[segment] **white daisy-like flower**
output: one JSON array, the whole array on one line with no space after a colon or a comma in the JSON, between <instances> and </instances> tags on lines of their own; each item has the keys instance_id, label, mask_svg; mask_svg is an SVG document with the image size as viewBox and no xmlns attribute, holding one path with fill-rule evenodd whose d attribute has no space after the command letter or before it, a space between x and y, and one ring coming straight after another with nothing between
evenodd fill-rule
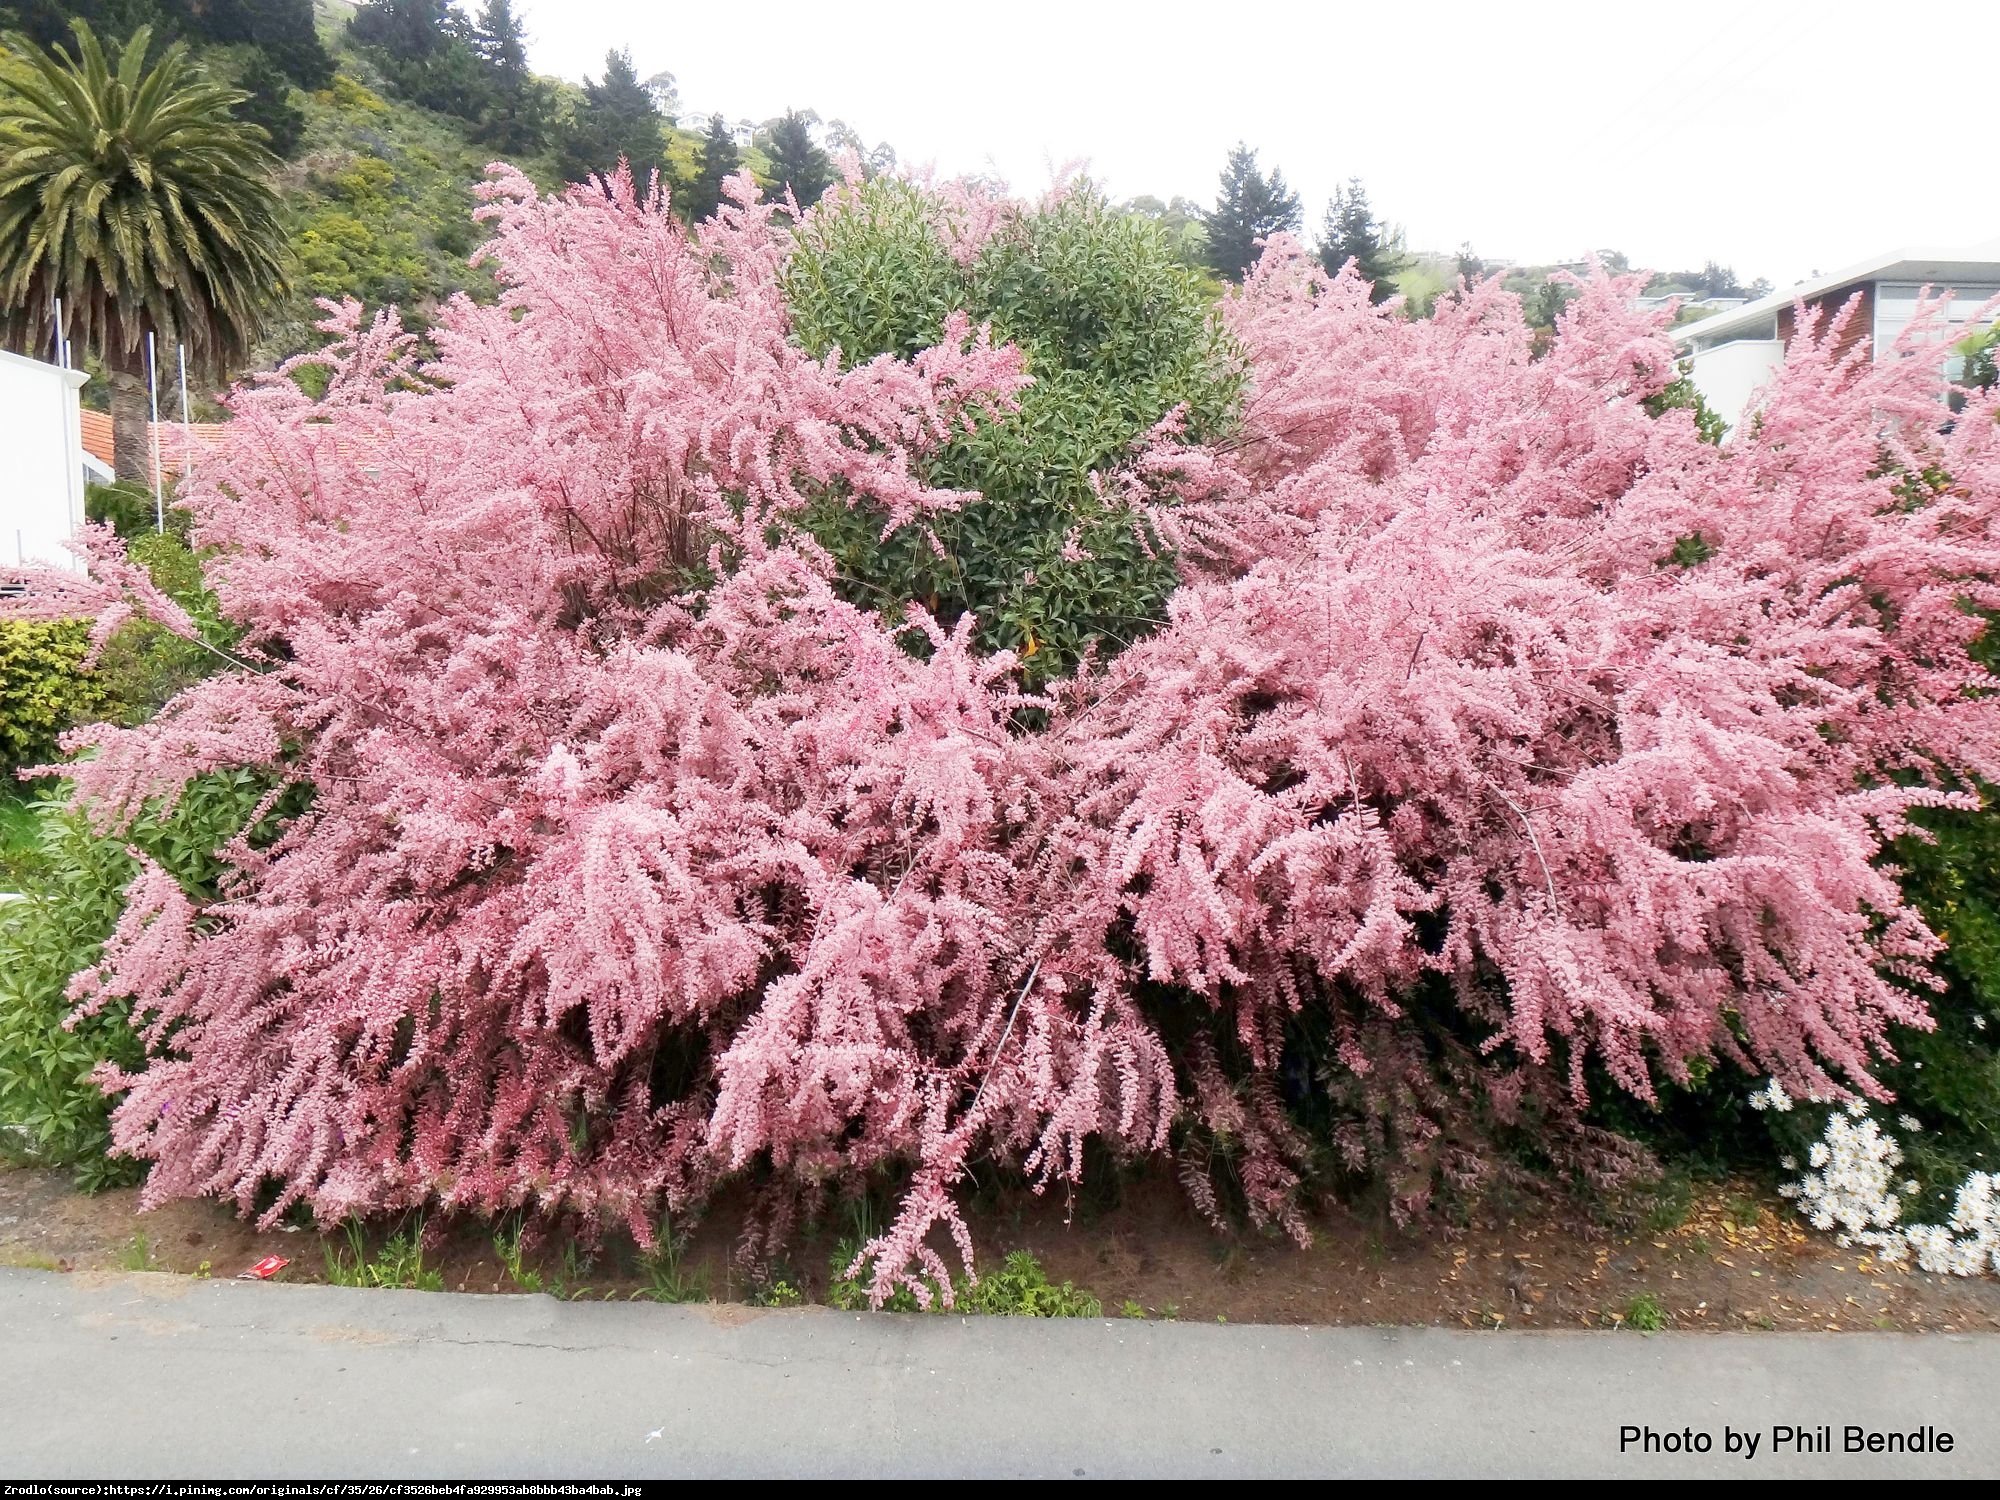
<instances>
[{"instance_id":1,"label":"white daisy-like flower","mask_svg":"<svg viewBox=\"0 0 2000 1500\"><path fill-rule=\"evenodd\" d=\"M1898 1126L1909 1133L1920 1133L1922 1129L1921 1123L1912 1115L1905 1113L1898 1117Z\"/></svg>"}]
</instances>

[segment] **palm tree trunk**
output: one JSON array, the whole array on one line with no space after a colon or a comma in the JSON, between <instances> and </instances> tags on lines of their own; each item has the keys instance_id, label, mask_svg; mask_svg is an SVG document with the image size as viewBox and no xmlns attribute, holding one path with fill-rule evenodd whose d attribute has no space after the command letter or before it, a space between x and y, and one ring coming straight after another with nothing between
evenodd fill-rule
<instances>
[{"instance_id":1,"label":"palm tree trunk","mask_svg":"<svg viewBox=\"0 0 2000 1500\"><path fill-rule=\"evenodd\" d=\"M107 351L111 410L114 428L114 467L117 479L150 486L152 479L150 460L150 404L143 377L143 356L135 352Z\"/></svg>"}]
</instances>

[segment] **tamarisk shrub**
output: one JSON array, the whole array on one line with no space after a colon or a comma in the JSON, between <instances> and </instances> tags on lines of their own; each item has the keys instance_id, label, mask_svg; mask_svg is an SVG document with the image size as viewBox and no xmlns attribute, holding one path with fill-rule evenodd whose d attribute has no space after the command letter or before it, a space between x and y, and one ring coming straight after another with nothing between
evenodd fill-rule
<instances>
[{"instance_id":1,"label":"tamarisk shrub","mask_svg":"<svg viewBox=\"0 0 2000 1500\"><path fill-rule=\"evenodd\" d=\"M932 479L935 456L1024 400L1020 356L947 309L936 340L857 362L795 341L784 225L745 182L692 242L628 184L548 202L503 169L487 187L502 301L447 308L425 365L390 323L334 315L323 400L280 377L235 397L227 455L198 477L188 501L244 666L189 689L143 727L92 731L74 774L82 807L106 830L224 767L311 783L314 798L268 846L230 845L231 878L208 903L144 861L104 957L73 982L81 1009L129 1002L150 1058L109 1074L118 1149L153 1161L146 1201L211 1193L272 1218L303 1200L325 1219L425 1204L622 1217L643 1241L663 1204L683 1218L727 1174L762 1182L772 1238L818 1193L883 1167L909 1173L899 1214L856 1258L873 1296L951 1294L937 1233L972 1251L955 1196L975 1157L1073 1183L1093 1139L1122 1154L1176 1152L1200 1202L1219 1149L1253 1217L1305 1235L1299 1062L1351 1170L1392 1173L1398 1213L1479 1172L1475 1117L1557 1123L1580 1170L1614 1171L1619 1151L1575 1120L1592 1069L1641 1100L1699 1066L1741 1065L1801 1093L1873 1095L1890 1025L1922 1026L1935 937L1874 859L1916 806L1970 804L1949 786L2000 769L1992 681L1966 649L1995 598L2000 471L1990 393L1946 424L1927 358L1869 364L1808 324L1755 423L1717 448L1686 409L1647 404L1675 378L1671 346L1618 280L1580 284L1541 359L1516 301L1489 283L1410 323L1280 241L1224 309L1251 371L1239 433L1208 443L1167 421L1097 482L1176 547L1185 576L1156 634L1024 697L1014 652L977 652L973 614L943 625L915 598L884 624L809 525L837 500L895 533L975 503ZM102 538L93 579L15 609L157 608Z\"/></svg>"}]
</instances>

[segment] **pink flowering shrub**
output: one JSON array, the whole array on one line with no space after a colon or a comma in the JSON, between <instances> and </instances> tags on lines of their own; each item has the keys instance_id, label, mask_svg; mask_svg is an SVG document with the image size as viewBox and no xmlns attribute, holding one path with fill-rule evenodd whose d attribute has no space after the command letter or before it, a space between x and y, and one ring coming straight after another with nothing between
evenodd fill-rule
<instances>
[{"instance_id":1,"label":"pink flowering shrub","mask_svg":"<svg viewBox=\"0 0 2000 1500\"><path fill-rule=\"evenodd\" d=\"M234 844L222 898L199 906L162 870L144 867L104 958L72 986L82 1009L128 998L151 1058L113 1077L117 1147L153 1162L146 1201L215 1194L272 1219L300 1201L327 1218L425 1203L622 1218L643 1240L663 1204L684 1214L732 1175L762 1184L772 1242L817 1195L883 1168L908 1173L900 1215L866 1251L875 1296L949 1282L935 1233L972 1252L955 1200L969 1162L994 1156L1044 1183L1077 1179L1092 1139L1123 1155L1172 1152L1207 1207L1223 1162L1253 1217L1303 1233L1311 1099L1347 1167L1388 1172L1399 1213L1479 1169L1472 1116L1545 1121L1583 1170L1615 1170L1620 1150L1577 1120L1593 1071L1640 1098L1712 1058L1808 1092L1872 1094L1891 1024L1920 1025L1934 937L1875 858L1913 806L1961 801L1965 778L2000 774L2000 708L1967 648L1998 597L2000 468L1990 393L1944 430L1932 362L1836 359L1831 338L1802 338L1756 423L1720 449L1645 402L1675 377L1671 346L1615 280L1584 285L1541 360L1513 299L1489 284L1412 323L1278 243L1225 312L1252 363L1243 430L1226 444L1186 447L1168 422L1106 485L1143 498L1186 573L1158 633L1027 698L1012 653L977 654L970 615L948 632L900 599L921 653L851 602L798 516L834 496L908 523L980 502L915 477L952 435L1003 416L1023 386L1017 354L955 318L936 347L843 370L788 338L782 222L747 189L694 242L626 186L549 202L504 172L488 188L503 301L447 308L425 365L389 323L335 317L323 400L278 377L235 397L227 459L202 471L188 501L246 665L202 682L141 728L92 731L77 796L106 829L207 771L240 766L311 786L311 803L268 848ZM147 610L110 559L99 604Z\"/></svg>"}]
</instances>

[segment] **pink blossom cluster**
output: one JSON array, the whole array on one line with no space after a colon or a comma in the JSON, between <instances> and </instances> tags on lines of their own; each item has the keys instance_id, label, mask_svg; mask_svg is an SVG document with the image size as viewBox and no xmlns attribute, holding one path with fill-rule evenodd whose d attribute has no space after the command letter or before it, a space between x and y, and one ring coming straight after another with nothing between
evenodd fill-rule
<instances>
[{"instance_id":1,"label":"pink blossom cluster","mask_svg":"<svg viewBox=\"0 0 2000 1500\"><path fill-rule=\"evenodd\" d=\"M146 1201L217 1194L271 1220L302 1200L325 1218L420 1204L622 1218L642 1239L663 1205L685 1214L731 1176L763 1185L775 1234L814 1195L885 1169L907 1174L901 1214L868 1250L876 1294L948 1282L937 1234L972 1252L956 1199L972 1162L997 1157L1043 1183L1077 1180L1091 1139L1131 1156L1228 1141L1251 1213L1302 1234L1303 1142L1279 1086L1290 1027L1320 1024L1348 1080L1385 1079L1416 988L1447 988L1496 1109L1534 1089L1580 1104L1590 1064L1639 1097L1713 1059L1807 1092L1872 1094L1891 1024L1923 1026L1933 936L1877 859L1913 806L1963 799L1968 777L2000 778L2000 700L1967 649L2000 598L2000 435L1990 394L1946 422L1935 361L1836 355L1832 333L1804 334L1757 416L1719 449L1647 401L1675 378L1673 347L1617 279L1585 282L1540 359L1515 299L1489 282L1413 322L1279 241L1226 309L1254 376L1242 434L1193 450L1163 431L1122 476L1180 546L1187 579L1157 633L1028 701L1007 652L983 658L912 609L923 652L835 593L829 559L788 522L816 496L869 497L901 521L978 498L925 487L913 463L965 423L1002 420L1024 378L1015 352L962 325L913 361L813 362L786 340L783 219L748 187L692 240L627 184L549 201L506 172L488 187L502 300L446 308L424 361L391 323L337 314L318 400L283 373L235 396L226 452L186 496L248 668L208 679L141 728L91 730L77 795L107 828L207 768L254 765L313 794L270 849L234 848L234 885L207 910L148 870L79 1003L129 997L152 1059L117 1087L116 1146L153 1162Z\"/></svg>"}]
</instances>

